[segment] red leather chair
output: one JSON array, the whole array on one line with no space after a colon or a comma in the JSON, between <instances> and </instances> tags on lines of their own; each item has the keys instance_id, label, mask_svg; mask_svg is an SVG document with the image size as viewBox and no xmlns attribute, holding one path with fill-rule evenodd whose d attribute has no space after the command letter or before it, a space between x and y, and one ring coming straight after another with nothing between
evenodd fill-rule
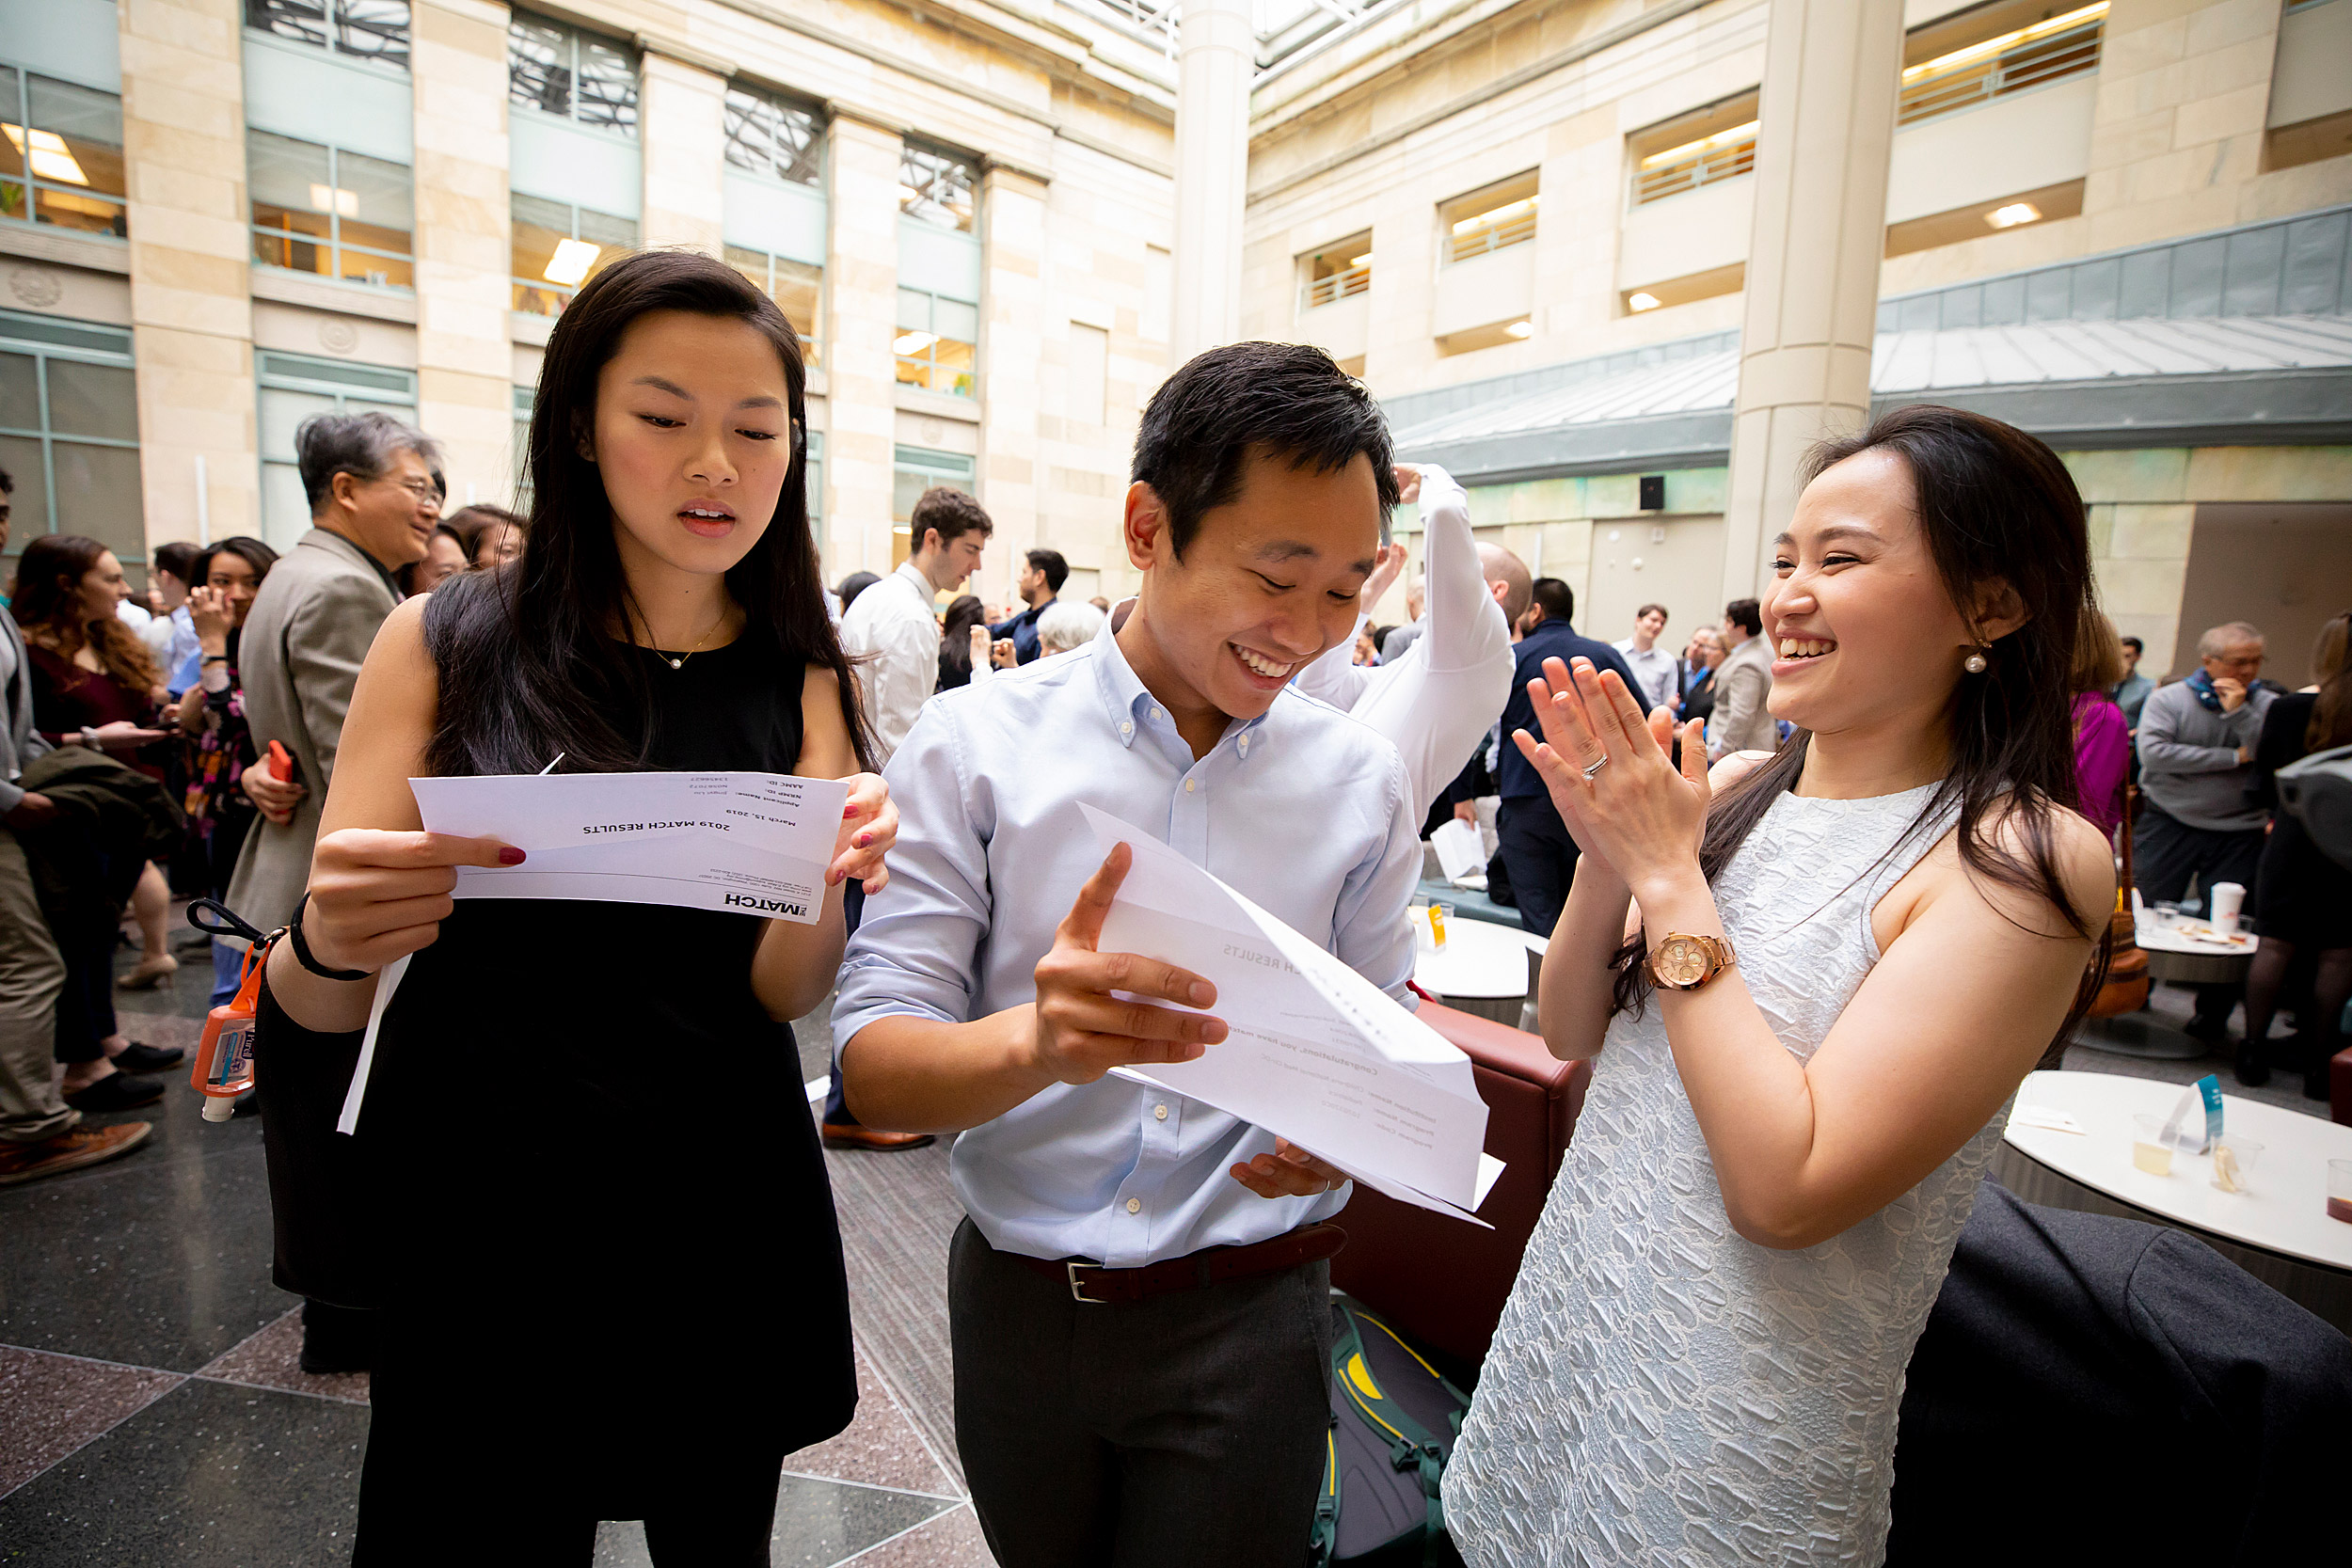
<instances>
[{"instance_id":1,"label":"red leather chair","mask_svg":"<svg viewBox=\"0 0 2352 1568\"><path fill-rule=\"evenodd\" d=\"M1535 1035L1424 1000L1418 1016L1471 1057L1478 1090L1490 1110L1485 1149L1506 1165L1478 1214L1496 1227L1490 1231L1391 1199L1359 1185L1336 1222L1347 1231L1348 1243L1332 1260L1333 1284L1381 1312L1417 1341L1472 1365L1483 1359L1525 1248L1562 1162L1591 1077L1591 1063L1557 1061Z\"/></svg>"}]
</instances>

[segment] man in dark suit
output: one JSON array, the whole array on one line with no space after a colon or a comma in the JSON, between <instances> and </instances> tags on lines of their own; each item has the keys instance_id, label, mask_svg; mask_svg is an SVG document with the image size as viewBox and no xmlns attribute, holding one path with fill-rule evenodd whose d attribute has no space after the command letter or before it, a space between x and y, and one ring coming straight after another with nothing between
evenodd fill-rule
<instances>
[{"instance_id":1,"label":"man in dark suit","mask_svg":"<svg viewBox=\"0 0 2352 1568\"><path fill-rule=\"evenodd\" d=\"M1546 658L1587 657L1597 671L1615 670L1630 690L1642 690L1621 657L1610 644L1577 635L1570 623L1575 598L1569 586L1559 578L1536 578L1518 645L1513 686L1501 721L1500 805L1497 825L1501 852L1525 930L1548 939L1565 903L1579 852L1535 767L1519 752L1511 736L1521 728L1541 738L1527 683L1542 676Z\"/></svg>"},{"instance_id":2,"label":"man in dark suit","mask_svg":"<svg viewBox=\"0 0 2352 1568\"><path fill-rule=\"evenodd\" d=\"M1019 664L1032 663L1042 654L1036 624L1043 611L1057 602L1058 592L1067 579L1069 569L1065 558L1057 551L1041 547L1028 550L1016 587L1027 609L989 629L992 641L1012 641Z\"/></svg>"}]
</instances>

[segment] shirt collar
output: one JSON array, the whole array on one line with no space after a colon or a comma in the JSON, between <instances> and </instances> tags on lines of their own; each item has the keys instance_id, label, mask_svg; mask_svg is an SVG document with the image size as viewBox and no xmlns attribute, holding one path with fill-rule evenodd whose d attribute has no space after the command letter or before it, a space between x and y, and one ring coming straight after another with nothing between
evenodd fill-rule
<instances>
[{"instance_id":1,"label":"shirt collar","mask_svg":"<svg viewBox=\"0 0 2352 1568\"><path fill-rule=\"evenodd\" d=\"M1112 729L1122 746L1132 750L1146 713L1160 704L1140 679L1125 657L1107 616L1091 651ZM1236 725L1230 721L1218 743L1258 728L1271 714L1271 705L1266 713Z\"/></svg>"},{"instance_id":2,"label":"shirt collar","mask_svg":"<svg viewBox=\"0 0 2352 1568\"><path fill-rule=\"evenodd\" d=\"M936 591L927 577L911 560L898 566L894 576L904 579L916 590L927 608L936 600Z\"/></svg>"}]
</instances>

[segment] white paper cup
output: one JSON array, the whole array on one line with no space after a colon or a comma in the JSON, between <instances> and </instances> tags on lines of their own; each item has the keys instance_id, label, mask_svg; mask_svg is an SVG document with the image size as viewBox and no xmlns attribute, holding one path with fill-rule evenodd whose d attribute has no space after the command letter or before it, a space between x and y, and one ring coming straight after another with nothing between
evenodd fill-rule
<instances>
[{"instance_id":1,"label":"white paper cup","mask_svg":"<svg viewBox=\"0 0 2352 1568\"><path fill-rule=\"evenodd\" d=\"M2235 933L2247 891L2243 885L2226 881L2214 884L2210 891L2208 904L2211 925L2223 933Z\"/></svg>"}]
</instances>

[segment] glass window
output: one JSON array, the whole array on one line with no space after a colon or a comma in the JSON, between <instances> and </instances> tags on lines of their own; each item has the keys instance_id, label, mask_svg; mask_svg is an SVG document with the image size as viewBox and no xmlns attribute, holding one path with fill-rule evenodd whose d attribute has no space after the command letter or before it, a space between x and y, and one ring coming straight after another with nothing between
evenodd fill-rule
<instances>
[{"instance_id":1,"label":"glass window","mask_svg":"<svg viewBox=\"0 0 2352 1568\"><path fill-rule=\"evenodd\" d=\"M2099 69L2107 7L2106 0L2045 17L2043 6L2019 0L1998 0L1994 4L1970 8L1956 17L1913 29L1907 36L1898 124L1907 125Z\"/></svg>"},{"instance_id":2,"label":"glass window","mask_svg":"<svg viewBox=\"0 0 2352 1568\"><path fill-rule=\"evenodd\" d=\"M635 221L557 201L513 193L511 197L512 309L518 313L556 317L588 277L638 244Z\"/></svg>"},{"instance_id":3,"label":"glass window","mask_svg":"<svg viewBox=\"0 0 2352 1568\"><path fill-rule=\"evenodd\" d=\"M262 533L264 541L282 552L299 540L310 526L310 510L296 464L294 435L303 420L319 413L381 411L406 424L416 423L416 378L413 372L327 360L266 351L256 356L261 447Z\"/></svg>"},{"instance_id":4,"label":"glass window","mask_svg":"<svg viewBox=\"0 0 2352 1568\"><path fill-rule=\"evenodd\" d=\"M812 368L822 364L818 335L822 287L822 268L755 249L730 245L723 246L723 259L752 280L774 300L801 337L805 361Z\"/></svg>"},{"instance_id":5,"label":"glass window","mask_svg":"<svg viewBox=\"0 0 2352 1568\"><path fill-rule=\"evenodd\" d=\"M248 172L256 261L269 265L381 287L412 288L413 182L408 166L256 130L247 130Z\"/></svg>"},{"instance_id":6,"label":"glass window","mask_svg":"<svg viewBox=\"0 0 2352 1568\"><path fill-rule=\"evenodd\" d=\"M13 477L11 544L19 553L30 538L58 531L95 537L134 568L146 559L135 388L127 330L0 311L0 465ZM0 566L0 579L12 574L13 563Z\"/></svg>"},{"instance_id":7,"label":"glass window","mask_svg":"<svg viewBox=\"0 0 2352 1568\"><path fill-rule=\"evenodd\" d=\"M625 46L596 35L517 11L510 16L508 57L512 103L586 124L635 135L638 108L637 69L633 55Z\"/></svg>"},{"instance_id":8,"label":"glass window","mask_svg":"<svg viewBox=\"0 0 2352 1568\"><path fill-rule=\"evenodd\" d=\"M902 286L898 291L897 335L894 341L898 384L968 398L977 394L974 380L977 362L977 306Z\"/></svg>"},{"instance_id":9,"label":"glass window","mask_svg":"<svg viewBox=\"0 0 2352 1568\"><path fill-rule=\"evenodd\" d=\"M794 183L820 187L822 123L816 112L763 93L730 86L724 99L727 164Z\"/></svg>"},{"instance_id":10,"label":"glass window","mask_svg":"<svg viewBox=\"0 0 2352 1568\"><path fill-rule=\"evenodd\" d=\"M976 224L977 171L971 162L954 154L931 150L911 143L903 145L898 192L900 211L905 215L954 231L972 232Z\"/></svg>"},{"instance_id":11,"label":"glass window","mask_svg":"<svg viewBox=\"0 0 2352 1568\"><path fill-rule=\"evenodd\" d=\"M405 69L410 64L410 0L245 0L246 24L249 28L294 41Z\"/></svg>"},{"instance_id":12,"label":"glass window","mask_svg":"<svg viewBox=\"0 0 2352 1568\"><path fill-rule=\"evenodd\" d=\"M927 489L943 486L976 495L976 459L966 455L904 445L894 446L893 521L893 565L903 563L912 551L911 520L914 507Z\"/></svg>"},{"instance_id":13,"label":"glass window","mask_svg":"<svg viewBox=\"0 0 2352 1568\"><path fill-rule=\"evenodd\" d=\"M0 65L0 218L119 237L127 236L127 210L120 97Z\"/></svg>"}]
</instances>

